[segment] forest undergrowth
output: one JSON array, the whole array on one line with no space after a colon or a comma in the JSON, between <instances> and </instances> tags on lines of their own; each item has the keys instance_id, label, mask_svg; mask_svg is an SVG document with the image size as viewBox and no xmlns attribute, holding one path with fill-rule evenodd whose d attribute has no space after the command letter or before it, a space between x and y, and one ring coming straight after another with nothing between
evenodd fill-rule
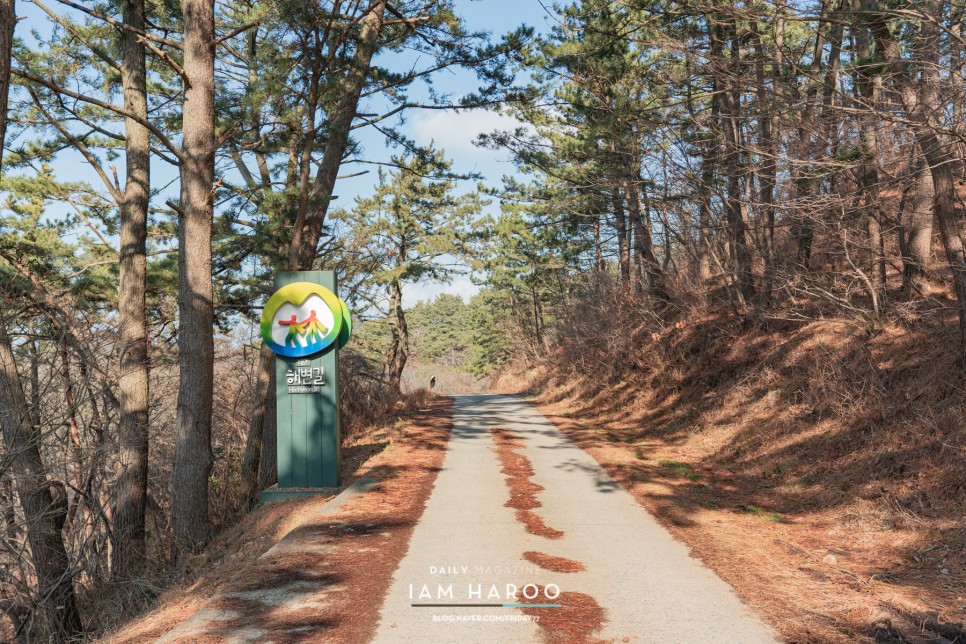
<instances>
[{"instance_id":1,"label":"forest undergrowth","mask_svg":"<svg viewBox=\"0 0 966 644\"><path fill-rule=\"evenodd\" d=\"M221 346L216 349L215 374L220 383L214 401L212 444L214 463L210 480L210 514L213 526L212 543L174 566L165 558L170 548L170 491L163 482L170 480L173 445L171 438L175 412L174 395L177 367L159 360L151 376L157 435L152 435L151 470L157 485L150 489L148 501L148 555L140 574L110 583L106 569L98 576L81 574L77 585L79 605L86 616L88 636L97 637L163 605L166 619L187 618L209 590L226 581L244 561L253 561L308 515L318 510L335 492L312 499L269 504L249 513L241 506L238 493L244 447L255 386L251 350ZM366 462L386 449L404 424L432 402L428 390L416 388L403 395L369 373L370 365L360 356L348 350L342 355L341 391L344 486L352 482ZM98 541L77 546L76 557L93 557L108 545ZM0 642L15 638L7 623L0 621ZM275 482L274 470L260 474L270 484ZM274 466L274 442L264 445L273 458L266 461ZM105 458L97 452L89 458Z\"/></svg>"},{"instance_id":2,"label":"forest undergrowth","mask_svg":"<svg viewBox=\"0 0 966 644\"><path fill-rule=\"evenodd\" d=\"M230 623L233 629L255 628L278 641L304 641L306 625L324 629L326 641L343 642L367 641L378 623L378 610L439 469L452 418L452 399L430 395L424 389L408 395L390 414L354 437L343 450L343 486L362 476L380 480L380 494L356 496L333 514L322 514L334 493L261 505L221 532L193 561L193 567L174 579L148 610L139 615L123 615L102 640L119 643L154 641L189 619L204 606L218 605L220 610L236 615ZM298 601L286 609L271 602L270 596L262 602L233 603L232 594L273 585L279 591L312 575L312 566L324 566L333 580L316 591L333 593L320 606ZM283 537L300 544L297 558L267 554ZM371 537L385 541L374 548ZM380 530L360 529L366 526L380 525Z\"/></svg>"},{"instance_id":3,"label":"forest undergrowth","mask_svg":"<svg viewBox=\"0 0 966 644\"><path fill-rule=\"evenodd\" d=\"M736 318L723 301L699 302L657 314L633 303L606 279L586 294L604 304L605 315L587 315L595 307L574 305L561 321L557 345L539 360L511 365L494 381L496 390L523 392L596 459L790 641L966 641L966 434L962 422L966 408L966 379L956 364L956 317L942 296L894 306L893 315L876 326L834 315L814 302L796 313L760 311Z\"/></svg>"}]
</instances>

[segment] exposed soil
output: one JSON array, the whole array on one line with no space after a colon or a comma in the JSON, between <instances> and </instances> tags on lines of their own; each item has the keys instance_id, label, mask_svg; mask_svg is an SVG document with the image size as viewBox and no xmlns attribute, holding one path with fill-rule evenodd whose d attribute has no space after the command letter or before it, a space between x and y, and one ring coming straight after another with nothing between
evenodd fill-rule
<instances>
[{"instance_id":1,"label":"exposed soil","mask_svg":"<svg viewBox=\"0 0 966 644\"><path fill-rule=\"evenodd\" d=\"M941 319L908 328L887 324L874 335L839 322L750 324L710 313L704 317L626 332L626 337L583 338L583 345L564 345L538 369L523 374L516 388L540 392L536 406L582 447L783 635L788 642L966 642L966 380L955 364L955 326Z\"/></svg>"},{"instance_id":2,"label":"exposed soil","mask_svg":"<svg viewBox=\"0 0 966 644\"><path fill-rule=\"evenodd\" d=\"M580 572L586 570L585 566L581 562L562 557L554 556L539 552L531 551L523 552L523 558L528 561L550 571L564 573Z\"/></svg>"},{"instance_id":3,"label":"exposed soil","mask_svg":"<svg viewBox=\"0 0 966 644\"><path fill-rule=\"evenodd\" d=\"M531 481L534 472L531 461L526 455L517 451L523 447L521 439L508 431L500 428L492 428L496 446L495 450L503 466L501 470L506 476L506 483L510 493L510 498L504 506L515 509L515 516L525 527L528 533L550 539L561 539L565 533L547 526L542 517L532 510L541 506L535 495L545 488Z\"/></svg>"},{"instance_id":4,"label":"exposed soil","mask_svg":"<svg viewBox=\"0 0 966 644\"><path fill-rule=\"evenodd\" d=\"M203 635L183 639L190 642L221 641L246 628L259 629L278 641L364 642L371 638L377 625L379 612L393 574L404 553L439 472L452 423L452 399L432 400L426 410L392 428L378 453L347 479L365 475L381 481L373 490L352 499L334 515L317 515L324 502L323 498L270 504L257 510L225 545L236 550L228 570L213 570L193 586L167 598L162 607L120 630L109 642L143 642L152 641L192 615L218 591L208 608L230 611L231 618L206 624ZM269 544L283 534L292 547L273 550L280 553L255 559L258 548L244 548L250 537ZM277 589L291 598L292 593L304 593L304 599L288 600L282 605L273 602L268 592ZM270 530L262 524L274 521Z\"/></svg>"},{"instance_id":5,"label":"exposed soil","mask_svg":"<svg viewBox=\"0 0 966 644\"><path fill-rule=\"evenodd\" d=\"M529 608L521 609L525 614L540 617L537 623L547 644L587 644L597 642L591 635L599 631L604 623L605 613L593 597L582 593L572 592L562 592L554 602L563 605L559 608L551 609Z\"/></svg>"}]
</instances>

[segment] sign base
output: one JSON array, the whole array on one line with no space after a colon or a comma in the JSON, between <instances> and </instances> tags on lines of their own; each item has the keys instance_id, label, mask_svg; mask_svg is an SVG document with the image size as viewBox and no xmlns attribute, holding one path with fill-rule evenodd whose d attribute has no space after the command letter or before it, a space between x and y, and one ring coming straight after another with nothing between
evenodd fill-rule
<instances>
[{"instance_id":1,"label":"sign base","mask_svg":"<svg viewBox=\"0 0 966 644\"><path fill-rule=\"evenodd\" d=\"M278 501L282 501L295 498L305 498L326 495L332 496L340 493L340 488L334 487L280 487L276 484L262 491L259 497L259 504L263 504Z\"/></svg>"}]
</instances>

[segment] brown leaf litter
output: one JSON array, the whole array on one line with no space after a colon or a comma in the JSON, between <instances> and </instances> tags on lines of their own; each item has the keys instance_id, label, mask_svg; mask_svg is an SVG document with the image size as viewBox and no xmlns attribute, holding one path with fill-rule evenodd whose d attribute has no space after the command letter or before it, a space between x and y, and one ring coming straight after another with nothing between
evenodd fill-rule
<instances>
[{"instance_id":1,"label":"brown leaf litter","mask_svg":"<svg viewBox=\"0 0 966 644\"><path fill-rule=\"evenodd\" d=\"M239 634L287 642L357 643L371 639L378 623L379 611L397 565L405 554L412 531L422 513L440 469L452 424L452 399L433 399L427 409L405 422L387 449L370 460L359 473L381 481L375 488L350 500L333 515L317 515L322 500L296 505L291 502L271 504L255 513L285 516L293 507L304 508L300 521L275 548L254 562L240 561L241 566L232 577L186 590L184 596L108 638L112 642L150 642L191 616L213 594L203 611L204 620L197 616L181 629L198 622L198 626L189 628L179 642L223 641Z\"/></svg>"},{"instance_id":2,"label":"brown leaf litter","mask_svg":"<svg viewBox=\"0 0 966 644\"><path fill-rule=\"evenodd\" d=\"M515 509L515 516L526 528L529 533L549 539L561 539L565 532L548 527L541 516L531 511L542 506L535 495L545 488L531 481L534 471L531 462L527 456L517 451L523 447L522 441L516 435L502 428L493 428L492 431L496 445L495 450L503 467L500 471L506 475L506 483L510 493L510 499L504 506Z\"/></svg>"}]
</instances>

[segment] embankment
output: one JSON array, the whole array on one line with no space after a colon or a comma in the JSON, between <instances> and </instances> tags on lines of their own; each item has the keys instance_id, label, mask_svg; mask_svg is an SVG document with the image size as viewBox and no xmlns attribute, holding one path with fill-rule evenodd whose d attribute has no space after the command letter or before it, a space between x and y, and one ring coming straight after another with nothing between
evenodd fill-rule
<instances>
[{"instance_id":1,"label":"embankment","mask_svg":"<svg viewBox=\"0 0 966 644\"><path fill-rule=\"evenodd\" d=\"M609 310L606 325L594 320L595 328L572 328L549 355L527 368L516 365L496 378L496 390L523 392L599 462L790 641L966 641L966 379L955 363L955 321L941 315L916 319L916 324L888 323L873 334L846 322L742 319L706 311L661 321Z\"/></svg>"}]
</instances>

